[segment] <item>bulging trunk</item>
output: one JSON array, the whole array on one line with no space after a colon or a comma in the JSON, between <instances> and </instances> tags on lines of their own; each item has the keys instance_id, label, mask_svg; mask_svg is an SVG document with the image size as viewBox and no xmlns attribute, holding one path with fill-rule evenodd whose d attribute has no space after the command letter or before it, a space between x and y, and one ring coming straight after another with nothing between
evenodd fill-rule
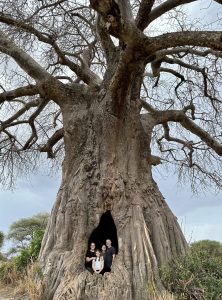
<instances>
[{"instance_id":1,"label":"bulging trunk","mask_svg":"<svg viewBox=\"0 0 222 300\"><path fill-rule=\"evenodd\" d=\"M89 99L83 103L73 105L71 100L63 107L65 141L65 155L62 181L43 242L40 258L47 290L44 297L48 300L89 299L111 300L116 299L152 299L152 291L154 287L159 291L164 290L159 277L159 267L166 263L173 255L179 255L185 253L187 245L176 219L168 207L151 175L151 167L148 162L150 137L144 134L139 117L139 113L128 114L120 118L111 113L108 106L100 103L101 95L96 95L97 99L89 104ZM95 238L95 230L99 224L101 218L108 210L111 214L116 228L118 244L118 254L113 264L111 273L107 273L103 276L89 273L84 267L85 255L90 239ZM112 229L107 226L103 231L103 235L96 238L101 241L105 236L109 239ZM107 100L102 103L109 103L110 97L106 95ZM96 97L92 94L91 99Z\"/></svg>"}]
</instances>

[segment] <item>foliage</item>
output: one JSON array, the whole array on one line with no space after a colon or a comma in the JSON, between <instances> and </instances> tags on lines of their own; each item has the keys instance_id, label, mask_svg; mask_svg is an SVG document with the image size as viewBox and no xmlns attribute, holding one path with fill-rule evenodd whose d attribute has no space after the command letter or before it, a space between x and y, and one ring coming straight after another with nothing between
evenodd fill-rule
<instances>
[{"instance_id":1,"label":"foliage","mask_svg":"<svg viewBox=\"0 0 222 300\"><path fill-rule=\"evenodd\" d=\"M17 268L20 270L24 269L28 264L36 260L37 260L40 251L42 239L44 234L44 230L37 230L34 232L33 239L29 246L28 246L24 249L21 250L19 255L14 258L15 263Z\"/></svg>"},{"instance_id":2,"label":"foliage","mask_svg":"<svg viewBox=\"0 0 222 300\"><path fill-rule=\"evenodd\" d=\"M48 214L39 214L30 218L22 219L18 221L13 223L10 228L10 232L11 236L18 240L18 239L25 244L24 241L28 242L29 236L31 240L24 248L19 250L18 247L12 248L10 253L18 254L7 261L2 261L0 265L0 282L6 285L11 284L20 286L20 291L22 286L28 288L27 291L33 292L33 296L29 299L41 299L36 291L37 291L37 287L35 283L33 277L35 273L39 276L43 276L37 263L32 264L37 260L40 251L42 239L44 234L44 230L48 219ZM22 239L23 236L24 242Z\"/></svg>"},{"instance_id":3,"label":"foliage","mask_svg":"<svg viewBox=\"0 0 222 300\"><path fill-rule=\"evenodd\" d=\"M200 251L206 251L212 256L218 257L222 258L222 245L221 243L217 241L207 240L200 240L202 241L198 241L191 244L191 248L193 252Z\"/></svg>"},{"instance_id":4,"label":"foliage","mask_svg":"<svg viewBox=\"0 0 222 300\"><path fill-rule=\"evenodd\" d=\"M0 249L3 245L4 241L4 234L1 230L0 232Z\"/></svg>"},{"instance_id":5,"label":"foliage","mask_svg":"<svg viewBox=\"0 0 222 300\"><path fill-rule=\"evenodd\" d=\"M38 235L39 230L41 233L46 227L49 215L48 213L40 213L38 214L33 216L29 218L23 218L19 220L14 222L11 224L9 233L7 237L9 239L13 240L14 242L14 246L10 251L10 253L15 253L22 249L26 249L27 246L35 237L36 239L35 235Z\"/></svg>"},{"instance_id":6,"label":"foliage","mask_svg":"<svg viewBox=\"0 0 222 300\"><path fill-rule=\"evenodd\" d=\"M168 290L174 293L178 296L178 299L192 299L192 297L200 297L197 299L217 299L222 293L222 257L220 254L221 247L220 243L207 241L201 241L192 245L188 254L181 258L172 260L169 265L162 270L162 274L163 280Z\"/></svg>"},{"instance_id":7,"label":"foliage","mask_svg":"<svg viewBox=\"0 0 222 300\"><path fill-rule=\"evenodd\" d=\"M18 255L14 257L10 260L3 262L0 266L0 281L5 284L15 284L19 278L24 277L24 274L26 274L26 269L30 265L35 261L37 260L41 246L41 242L44 234L44 230L37 230L34 234L33 240L31 241L30 245L20 251L19 255ZM36 271L35 269L36 274L41 275L40 269L36 267Z\"/></svg>"}]
</instances>

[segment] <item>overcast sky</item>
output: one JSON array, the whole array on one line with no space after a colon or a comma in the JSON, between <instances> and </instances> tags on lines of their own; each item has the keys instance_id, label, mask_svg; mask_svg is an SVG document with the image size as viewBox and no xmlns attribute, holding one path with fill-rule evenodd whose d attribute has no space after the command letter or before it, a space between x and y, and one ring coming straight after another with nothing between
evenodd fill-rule
<instances>
[{"instance_id":1,"label":"overcast sky","mask_svg":"<svg viewBox=\"0 0 222 300\"><path fill-rule=\"evenodd\" d=\"M159 185L161 191L170 207L176 216L188 241L192 241L206 239L216 240L222 242L222 220L221 216L222 208L222 192L216 195L211 191L205 194L201 193L197 196L193 196L188 185L181 186L177 184L177 180L175 176L171 175L163 178L155 171L155 179ZM23 179L18 180L17 187L13 192L9 191L0 191L0 231L7 232L10 224L16 220L25 217L29 217L40 212L50 212L53 204L55 200L60 181L59 176L55 177L49 177L39 174L31 177L30 181ZM201 20L212 20L217 17L219 5L215 4L208 6L211 1L207 0L201 1L202 9L199 2L190 5L193 15L197 15Z\"/></svg>"}]
</instances>

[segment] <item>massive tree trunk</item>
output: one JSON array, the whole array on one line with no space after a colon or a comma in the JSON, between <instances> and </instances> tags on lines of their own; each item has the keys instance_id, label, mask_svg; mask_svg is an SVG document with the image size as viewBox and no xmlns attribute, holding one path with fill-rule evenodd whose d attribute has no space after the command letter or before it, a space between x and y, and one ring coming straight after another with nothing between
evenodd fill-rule
<instances>
[{"instance_id":1,"label":"massive tree trunk","mask_svg":"<svg viewBox=\"0 0 222 300\"><path fill-rule=\"evenodd\" d=\"M65 156L63 167L62 181L43 243L40 257L40 261L44 271L46 287L45 299L63 300L74 299L139 299L151 299L151 292L155 286L158 291L163 290L158 269L174 255L179 255L185 252L187 245L176 219L167 205L151 175L150 152L150 142L152 130L152 118L145 134L140 119L140 107L136 101L128 101L128 105L123 114L115 113L112 106L111 96L109 92L105 93L92 90L77 103L67 99L62 109L64 122ZM99 223L101 217L106 211L110 211L117 230L118 244L119 251L111 272L103 276L95 274L91 275L84 267L84 260L90 236Z\"/></svg>"}]
</instances>

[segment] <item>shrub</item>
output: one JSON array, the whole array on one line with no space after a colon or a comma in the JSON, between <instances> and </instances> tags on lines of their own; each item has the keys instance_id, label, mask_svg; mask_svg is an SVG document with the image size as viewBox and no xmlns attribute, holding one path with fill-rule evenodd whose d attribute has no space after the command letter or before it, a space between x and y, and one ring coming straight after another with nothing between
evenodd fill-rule
<instances>
[{"instance_id":1,"label":"shrub","mask_svg":"<svg viewBox=\"0 0 222 300\"><path fill-rule=\"evenodd\" d=\"M207 299L211 300L216 299L222 294L222 257L219 255L212 255L212 252L195 245L196 246L192 247L187 255L179 259L175 259L171 261L169 265L162 270L162 274L163 280L168 290L176 294L179 299Z\"/></svg>"},{"instance_id":2,"label":"shrub","mask_svg":"<svg viewBox=\"0 0 222 300\"><path fill-rule=\"evenodd\" d=\"M205 251L209 253L212 256L218 257L222 258L222 245L220 242L211 240L200 240L202 241L198 241L191 244L191 251L195 252L200 251Z\"/></svg>"},{"instance_id":3,"label":"shrub","mask_svg":"<svg viewBox=\"0 0 222 300\"><path fill-rule=\"evenodd\" d=\"M34 234L34 237L29 246L28 245L26 249L21 250L19 255L14 258L15 263L18 269L21 270L25 268L28 264L33 262L36 260L37 260L41 247L42 237L43 239L44 231L42 230L36 230Z\"/></svg>"}]
</instances>

